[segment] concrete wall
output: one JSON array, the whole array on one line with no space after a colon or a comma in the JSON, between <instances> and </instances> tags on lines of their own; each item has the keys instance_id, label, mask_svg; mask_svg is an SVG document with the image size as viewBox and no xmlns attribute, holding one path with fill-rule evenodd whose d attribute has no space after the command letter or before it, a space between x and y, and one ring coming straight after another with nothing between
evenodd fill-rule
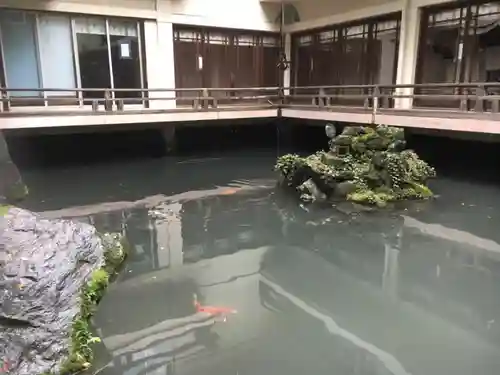
<instances>
[{"instance_id":1,"label":"concrete wall","mask_svg":"<svg viewBox=\"0 0 500 375\"><path fill-rule=\"evenodd\" d=\"M409 1L403 0L360 0L342 1L320 0L303 0L294 3L300 16L301 21L287 26L286 30L290 32L305 30L313 28L318 28L329 25L348 22L360 19L377 16L393 12L401 11L408 6L414 8L449 2L449 0L413 0Z\"/></svg>"},{"instance_id":2,"label":"concrete wall","mask_svg":"<svg viewBox=\"0 0 500 375\"><path fill-rule=\"evenodd\" d=\"M278 30L278 25L274 22L280 11L280 4L262 4L257 0L127 0L2 0L0 7L8 7L21 9L40 10L88 14L94 14L149 19L158 19L164 22L210 26L273 31Z\"/></svg>"},{"instance_id":3,"label":"concrete wall","mask_svg":"<svg viewBox=\"0 0 500 375\"><path fill-rule=\"evenodd\" d=\"M0 202L5 201L13 201L24 198L27 193L27 189L23 183L18 169L12 161L9 153L7 143L2 132L0 132Z\"/></svg>"},{"instance_id":4,"label":"concrete wall","mask_svg":"<svg viewBox=\"0 0 500 375\"><path fill-rule=\"evenodd\" d=\"M149 20L144 22L144 34L146 58L146 68L148 88L164 89L165 88L175 88L174 48L173 41L173 23ZM175 108L176 104L175 100L156 100L151 102L151 108ZM149 94L151 98L175 98L175 91L169 92L152 92Z\"/></svg>"}]
</instances>

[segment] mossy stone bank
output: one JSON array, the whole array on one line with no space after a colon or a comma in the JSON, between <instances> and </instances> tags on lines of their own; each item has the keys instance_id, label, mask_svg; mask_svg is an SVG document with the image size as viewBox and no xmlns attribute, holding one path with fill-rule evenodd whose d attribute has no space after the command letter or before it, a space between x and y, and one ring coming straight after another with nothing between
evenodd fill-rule
<instances>
[{"instance_id":1,"label":"mossy stone bank","mask_svg":"<svg viewBox=\"0 0 500 375\"><path fill-rule=\"evenodd\" d=\"M72 374L91 367L93 359L92 345L99 340L91 334L90 320L107 287L114 277L127 254L127 245L119 234L99 234L93 226L76 221L57 219L46 219L34 213L11 206L0 206L0 232L8 235L0 235L0 281L3 291L0 295L0 346L4 361L9 364L9 374L22 375L47 374Z\"/></svg>"}]
</instances>

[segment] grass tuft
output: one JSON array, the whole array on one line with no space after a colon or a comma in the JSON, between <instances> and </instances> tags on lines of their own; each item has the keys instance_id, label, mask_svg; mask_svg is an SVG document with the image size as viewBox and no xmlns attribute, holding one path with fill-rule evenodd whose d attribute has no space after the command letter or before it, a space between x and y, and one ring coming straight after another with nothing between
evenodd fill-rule
<instances>
[{"instance_id":1,"label":"grass tuft","mask_svg":"<svg viewBox=\"0 0 500 375\"><path fill-rule=\"evenodd\" d=\"M122 236L115 234L103 234L101 238L105 251L105 261L103 267L93 272L90 279L81 292L81 297L80 312L73 321L71 335L71 343L68 357L61 365L58 374L63 375L68 375L77 373L90 368L94 359L93 344L100 342L100 338L93 335L90 321L96 310L97 306L104 294L111 280L115 276L126 257L127 253L127 245L125 240Z\"/></svg>"}]
</instances>

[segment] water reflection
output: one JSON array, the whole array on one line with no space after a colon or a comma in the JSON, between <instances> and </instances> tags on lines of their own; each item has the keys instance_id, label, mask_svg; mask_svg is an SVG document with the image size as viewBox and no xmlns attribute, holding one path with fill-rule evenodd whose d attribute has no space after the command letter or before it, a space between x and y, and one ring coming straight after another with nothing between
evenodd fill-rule
<instances>
[{"instance_id":1,"label":"water reflection","mask_svg":"<svg viewBox=\"0 0 500 375\"><path fill-rule=\"evenodd\" d=\"M348 375L423 374L496 374L500 365L499 346L500 299L497 292L500 279L500 246L497 232L485 230L493 218L488 207L460 199L459 204L452 193L461 187L451 181L441 187L441 200L399 212L385 213L361 212L342 204L333 211L304 208L276 194L271 185L233 182L226 187L185 193L124 204L124 209L111 205L80 208L79 220L87 220L101 229L125 232L132 245L132 252L125 270L102 302L95 321L103 341L99 354L100 373L109 374L283 374L344 374ZM202 304L233 307L239 312L223 323L206 314L198 313L193 304L193 294L198 295ZM465 228L467 211L463 207L474 208L475 221L470 232ZM479 189L472 197L481 196ZM45 212L53 216L60 212Z\"/></svg>"}]
</instances>

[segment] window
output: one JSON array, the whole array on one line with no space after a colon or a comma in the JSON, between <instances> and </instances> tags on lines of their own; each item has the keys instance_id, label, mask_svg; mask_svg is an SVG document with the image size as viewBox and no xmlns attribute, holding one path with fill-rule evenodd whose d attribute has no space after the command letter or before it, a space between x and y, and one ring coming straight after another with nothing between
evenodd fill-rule
<instances>
[{"instance_id":1,"label":"window","mask_svg":"<svg viewBox=\"0 0 500 375\"><path fill-rule=\"evenodd\" d=\"M64 103L77 104L76 93L70 90L75 88L92 89L112 88L123 89L140 89L144 87L143 56L140 23L136 21L95 17L73 17L61 14L28 12L17 10L0 10L0 34L2 86L14 89L58 89L44 93L50 97L66 97ZM42 91L25 90L21 91L9 91L10 97L23 97L12 104L33 104L33 100L41 102ZM122 91L115 94L116 98L142 98L141 92ZM103 92L89 90L83 92L83 98L103 98ZM76 99L68 101L68 97ZM50 100L49 105L55 103Z\"/></svg>"},{"instance_id":2,"label":"window","mask_svg":"<svg viewBox=\"0 0 500 375\"><path fill-rule=\"evenodd\" d=\"M106 34L106 23L104 19L79 18L75 20L75 29L78 55L80 70L80 76L81 88L112 88L111 81L107 39ZM84 91L83 98L102 98L102 92L90 91Z\"/></svg>"},{"instance_id":3,"label":"window","mask_svg":"<svg viewBox=\"0 0 500 375\"><path fill-rule=\"evenodd\" d=\"M36 89L41 87L41 78L37 43L36 38L36 20L33 14L14 11L2 11L0 14L0 21L2 40L2 48L5 71L5 79L8 87L19 88L34 88ZM38 96L40 92L32 91L23 91L21 92L11 92L10 95L15 96Z\"/></svg>"},{"instance_id":4,"label":"window","mask_svg":"<svg viewBox=\"0 0 500 375\"><path fill-rule=\"evenodd\" d=\"M70 89L76 87L75 76L75 66L74 62L70 18L65 16L50 14L43 14L38 16L38 40L40 56L40 62L42 73L42 87L53 88L66 88ZM74 95L70 92L48 92L47 95Z\"/></svg>"},{"instance_id":5,"label":"window","mask_svg":"<svg viewBox=\"0 0 500 375\"><path fill-rule=\"evenodd\" d=\"M140 48L139 37L139 31L137 23L124 21L110 21L109 26L111 58L113 70L113 79L114 87L126 89L136 88L138 89L142 88ZM116 97L120 98L141 97L140 92L117 92Z\"/></svg>"}]
</instances>

